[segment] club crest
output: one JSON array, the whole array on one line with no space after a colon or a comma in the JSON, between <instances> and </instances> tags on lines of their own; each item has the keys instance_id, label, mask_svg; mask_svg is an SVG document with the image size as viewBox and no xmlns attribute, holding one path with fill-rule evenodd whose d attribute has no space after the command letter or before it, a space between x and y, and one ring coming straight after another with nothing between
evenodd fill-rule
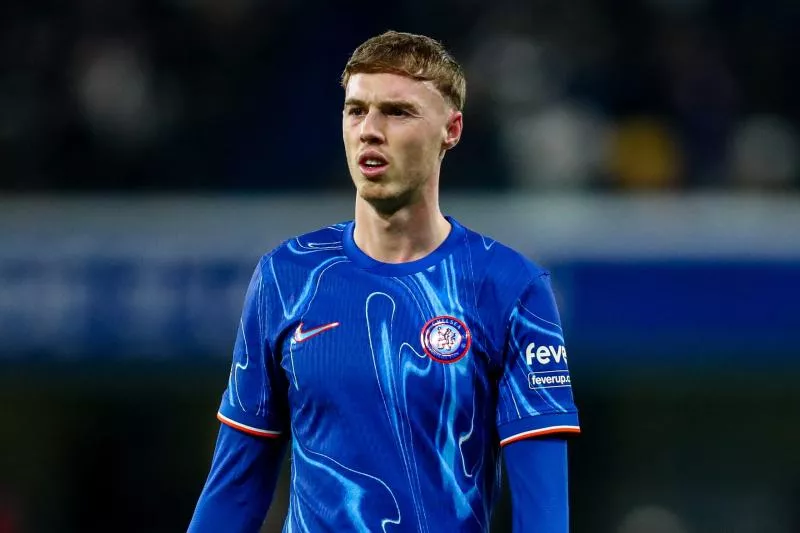
<instances>
[{"instance_id":1,"label":"club crest","mask_svg":"<svg viewBox=\"0 0 800 533\"><path fill-rule=\"evenodd\" d=\"M438 316L428 321L423 327L421 333L421 344L426 354L435 361L447 364L456 362L466 355L471 345L471 334L464 322L451 316Z\"/></svg>"}]
</instances>

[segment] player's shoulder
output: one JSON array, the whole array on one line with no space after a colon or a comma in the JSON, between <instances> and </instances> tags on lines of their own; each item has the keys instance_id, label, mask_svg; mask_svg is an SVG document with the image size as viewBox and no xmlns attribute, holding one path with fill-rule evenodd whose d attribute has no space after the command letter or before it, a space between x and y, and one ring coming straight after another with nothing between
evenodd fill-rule
<instances>
[{"instance_id":1,"label":"player's shoulder","mask_svg":"<svg viewBox=\"0 0 800 533\"><path fill-rule=\"evenodd\" d=\"M507 281L509 274L517 274L512 277L519 278L522 284L549 273L545 268L518 250L492 237L469 228L465 227L466 238L469 244L473 258L484 270L487 277L500 277Z\"/></svg>"},{"instance_id":2,"label":"player's shoulder","mask_svg":"<svg viewBox=\"0 0 800 533\"><path fill-rule=\"evenodd\" d=\"M547 283L550 274L548 270L518 250L489 236L466 227L466 239L469 245L476 280L481 288L481 298L501 308L505 308L512 304L527 290Z\"/></svg>"},{"instance_id":3,"label":"player's shoulder","mask_svg":"<svg viewBox=\"0 0 800 533\"><path fill-rule=\"evenodd\" d=\"M318 263L330 256L343 254L343 235L348 222L340 222L288 238L261 256L261 263L263 264L269 261L276 262L305 263Z\"/></svg>"}]
</instances>

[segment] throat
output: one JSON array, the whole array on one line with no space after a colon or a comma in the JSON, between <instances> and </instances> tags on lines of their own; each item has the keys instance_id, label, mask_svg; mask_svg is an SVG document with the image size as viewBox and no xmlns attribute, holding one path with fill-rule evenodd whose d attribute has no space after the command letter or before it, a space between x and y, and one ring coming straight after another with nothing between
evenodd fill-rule
<instances>
[{"instance_id":1,"label":"throat","mask_svg":"<svg viewBox=\"0 0 800 533\"><path fill-rule=\"evenodd\" d=\"M433 252L445 241L451 230L451 224L438 212L432 220L428 220L398 216L405 213L396 210L394 215L387 218L377 216L371 219L357 218L353 237L357 246L367 255L373 259L385 263L394 264L412 262L423 258Z\"/></svg>"}]
</instances>

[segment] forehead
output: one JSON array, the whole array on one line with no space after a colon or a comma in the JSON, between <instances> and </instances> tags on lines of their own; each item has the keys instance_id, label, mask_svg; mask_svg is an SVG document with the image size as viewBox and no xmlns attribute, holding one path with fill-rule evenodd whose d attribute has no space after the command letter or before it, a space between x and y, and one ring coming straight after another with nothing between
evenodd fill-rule
<instances>
[{"instance_id":1,"label":"forehead","mask_svg":"<svg viewBox=\"0 0 800 533\"><path fill-rule=\"evenodd\" d=\"M350 77L347 85L345 99L357 99L369 103L377 103L383 101L391 101L404 100L426 105L444 105L444 98L432 82L415 80L405 76L389 73L357 73Z\"/></svg>"}]
</instances>

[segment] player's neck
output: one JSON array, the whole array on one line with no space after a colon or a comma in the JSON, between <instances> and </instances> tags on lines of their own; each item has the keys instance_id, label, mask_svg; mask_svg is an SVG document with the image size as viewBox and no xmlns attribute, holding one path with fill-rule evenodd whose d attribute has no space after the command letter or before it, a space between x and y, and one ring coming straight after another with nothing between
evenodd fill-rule
<instances>
[{"instance_id":1,"label":"player's neck","mask_svg":"<svg viewBox=\"0 0 800 533\"><path fill-rule=\"evenodd\" d=\"M450 233L451 225L439 210L438 201L421 201L405 207L389 215L381 214L360 197L356 201L354 239L357 246L366 254L376 260L386 263L403 263L423 258L438 248Z\"/></svg>"}]
</instances>

